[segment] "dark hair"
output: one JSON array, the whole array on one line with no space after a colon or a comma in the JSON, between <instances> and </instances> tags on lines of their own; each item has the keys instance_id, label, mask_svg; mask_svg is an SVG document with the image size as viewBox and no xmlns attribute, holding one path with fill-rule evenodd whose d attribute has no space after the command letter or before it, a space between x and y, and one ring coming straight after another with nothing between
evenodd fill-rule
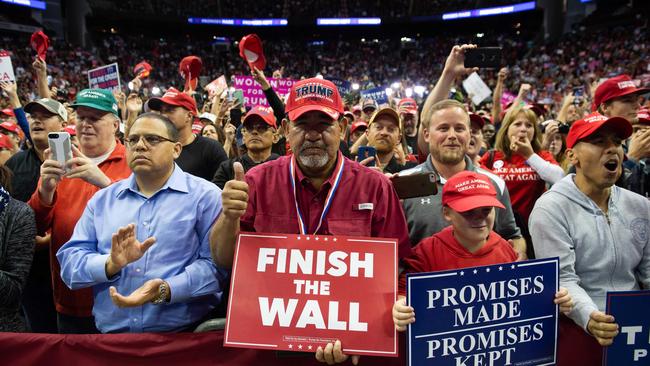
<instances>
[{"instance_id":1,"label":"dark hair","mask_svg":"<svg viewBox=\"0 0 650 366\"><path fill-rule=\"evenodd\" d=\"M208 123L203 126L200 132L200 135L203 136L203 133L205 129L209 126L211 126L215 128L217 134L218 140L222 145L225 143L226 138L224 129L219 125L217 124Z\"/></svg>"},{"instance_id":2,"label":"dark hair","mask_svg":"<svg viewBox=\"0 0 650 366\"><path fill-rule=\"evenodd\" d=\"M145 112L147 113L140 114L134 121L131 125L131 129L136 124L138 120L145 118L149 118L157 120L162 122L165 126L167 130L168 137L175 142L178 142L179 134L178 130L173 123L169 118L161 114L154 112Z\"/></svg>"},{"instance_id":3,"label":"dark hair","mask_svg":"<svg viewBox=\"0 0 650 366\"><path fill-rule=\"evenodd\" d=\"M11 196L12 192L12 183L11 185L13 175L12 171L7 167L4 165L0 165L0 186L4 188L8 191Z\"/></svg>"}]
</instances>

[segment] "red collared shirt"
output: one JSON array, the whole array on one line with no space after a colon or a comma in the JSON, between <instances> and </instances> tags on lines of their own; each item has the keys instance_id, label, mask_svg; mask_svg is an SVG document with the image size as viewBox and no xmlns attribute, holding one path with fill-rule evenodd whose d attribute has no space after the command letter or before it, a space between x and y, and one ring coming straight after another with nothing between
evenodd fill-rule
<instances>
[{"instance_id":1,"label":"red collared shirt","mask_svg":"<svg viewBox=\"0 0 650 366\"><path fill-rule=\"evenodd\" d=\"M346 159L339 186L334 197L330 208L317 234L393 238L398 240L399 250L399 258L409 255L411 248L408 237L408 230L402 206L389 180L382 174L343 157L340 153L338 159ZM241 230L271 233L300 233L289 173L291 157L286 156L255 167L246 173L246 180L249 186L249 198L247 210L241 219ZM328 192L334 181L334 174L324 183L318 192L297 167L296 172L296 186L298 203L304 219L308 234L313 234L318 225Z\"/></svg>"}]
</instances>

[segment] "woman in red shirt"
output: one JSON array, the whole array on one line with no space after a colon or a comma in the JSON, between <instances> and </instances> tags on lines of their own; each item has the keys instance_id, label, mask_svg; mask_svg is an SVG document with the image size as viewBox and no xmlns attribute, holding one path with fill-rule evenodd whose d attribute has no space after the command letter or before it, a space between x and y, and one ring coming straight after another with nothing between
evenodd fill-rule
<instances>
[{"instance_id":1,"label":"woman in red shirt","mask_svg":"<svg viewBox=\"0 0 650 366\"><path fill-rule=\"evenodd\" d=\"M520 107L513 107L506 114L496 138L495 149L483 155L481 164L491 170L505 181L511 198L512 206L518 224L528 241L527 228L528 218L536 201L546 189L547 183L552 184L563 178L564 172L549 151L542 150L541 143L541 133L537 123L537 116L532 110Z\"/></svg>"}]
</instances>

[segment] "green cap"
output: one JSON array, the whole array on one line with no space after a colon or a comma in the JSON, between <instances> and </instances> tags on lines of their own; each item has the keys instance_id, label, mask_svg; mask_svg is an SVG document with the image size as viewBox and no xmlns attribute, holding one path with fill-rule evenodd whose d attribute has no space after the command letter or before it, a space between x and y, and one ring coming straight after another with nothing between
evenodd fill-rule
<instances>
[{"instance_id":1,"label":"green cap","mask_svg":"<svg viewBox=\"0 0 650 366\"><path fill-rule=\"evenodd\" d=\"M74 108L81 106L92 108L111 113L119 117L117 102L111 91L104 89L84 89L77 94L75 103L70 106Z\"/></svg>"}]
</instances>

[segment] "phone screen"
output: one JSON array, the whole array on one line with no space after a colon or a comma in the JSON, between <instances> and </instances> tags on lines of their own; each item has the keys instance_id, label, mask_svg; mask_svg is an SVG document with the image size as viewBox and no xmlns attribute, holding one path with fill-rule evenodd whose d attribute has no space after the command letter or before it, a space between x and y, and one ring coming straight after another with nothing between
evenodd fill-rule
<instances>
[{"instance_id":1,"label":"phone screen","mask_svg":"<svg viewBox=\"0 0 650 366\"><path fill-rule=\"evenodd\" d=\"M368 146L361 146L358 150L357 157L357 161L360 162L372 156L376 158L376 150L374 147ZM376 165L374 160L370 162L365 166L373 167Z\"/></svg>"}]
</instances>

